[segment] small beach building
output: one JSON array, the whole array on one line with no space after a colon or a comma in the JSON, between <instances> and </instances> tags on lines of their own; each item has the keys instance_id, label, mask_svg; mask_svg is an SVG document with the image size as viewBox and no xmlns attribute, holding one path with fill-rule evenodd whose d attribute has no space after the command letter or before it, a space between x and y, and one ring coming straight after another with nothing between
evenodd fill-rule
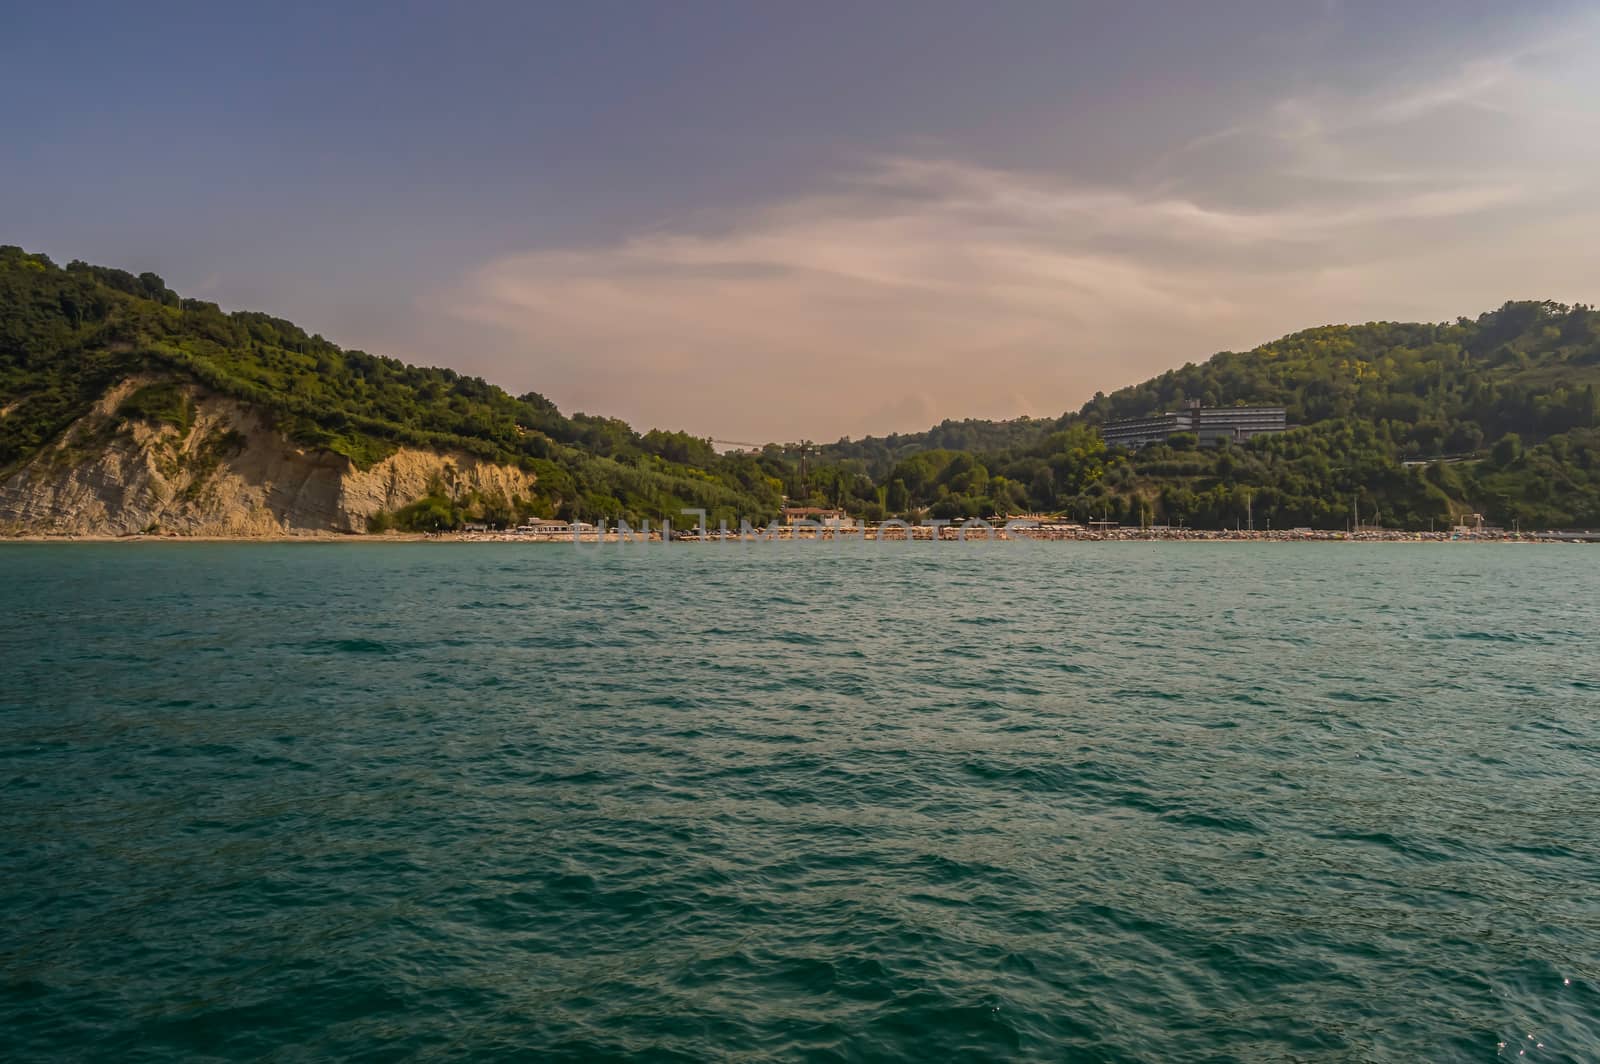
<instances>
[{"instance_id":1,"label":"small beach building","mask_svg":"<svg viewBox=\"0 0 1600 1064\"><path fill-rule=\"evenodd\" d=\"M813 507L785 507L782 511L783 524L793 526L802 522L810 522L825 528L855 528L855 520L843 510Z\"/></svg>"},{"instance_id":2,"label":"small beach building","mask_svg":"<svg viewBox=\"0 0 1600 1064\"><path fill-rule=\"evenodd\" d=\"M569 522L553 519L532 519L516 527L516 534L541 538L550 538L571 534L572 526Z\"/></svg>"}]
</instances>

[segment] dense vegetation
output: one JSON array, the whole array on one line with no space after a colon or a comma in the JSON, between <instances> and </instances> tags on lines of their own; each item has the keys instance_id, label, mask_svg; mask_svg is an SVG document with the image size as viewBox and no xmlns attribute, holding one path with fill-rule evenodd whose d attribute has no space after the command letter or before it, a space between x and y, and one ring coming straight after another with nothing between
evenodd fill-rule
<instances>
[{"instance_id":1,"label":"dense vegetation","mask_svg":"<svg viewBox=\"0 0 1600 1064\"><path fill-rule=\"evenodd\" d=\"M882 480L899 461L927 451L964 451L976 453L995 453L1036 443L1056 427L1056 419L1023 417L1017 419L998 421L967 419L961 421L947 420L924 432L863 438L858 440L845 439L817 448L823 462L858 461L862 469L875 479Z\"/></svg>"},{"instance_id":2,"label":"dense vegetation","mask_svg":"<svg viewBox=\"0 0 1600 1064\"><path fill-rule=\"evenodd\" d=\"M1329 326L1295 334L1245 353L1223 353L1110 395L1097 395L1080 410L1052 422L948 423L935 430L1003 441L995 446L971 448L919 447L937 437L871 439L823 447L824 464L811 478L824 500L860 512L909 512L949 518L1021 511L1055 512L1132 524L1166 523L1206 527L1343 527L1353 521L1422 530L1475 512L1509 527L1600 527L1600 311L1545 302L1523 302L1456 323ZM1214 405L1282 404L1295 430L1236 446L1200 449L1191 436L1132 452L1105 449L1096 428L1106 420L1177 408L1188 398Z\"/></svg>"},{"instance_id":3,"label":"dense vegetation","mask_svg":"<svg viewBox=\"0 0 1600 1064\"><path fill-rule=\"evenodd\" d=\"M1477 511L1497 523L1545 527L1600 527L1600 311L1551 303L1515 302L1476 318L1441 324L1377 323L1309 329L1244 353L1225 353L1093 400L1058 419L946 422L925 433L718 456L707 441L679 432L636 432L614 418L564 414L536 392L514 397L483 380L348 350L265 314L221 311L215 304L179 298L157 276L73 263L64 268L15 248L0 248L0 472L11 469L56 437L112 385L137 370L159 370L256 405L290 438L369 467L402 444L457 450L520 466L537 475L537 490L526 500L485 500L462 495L443 483L406 510L378 521L416 528L452 527L470 518L504 522L528 515L678 520L683 507L703 507L715 520L769 520L787 495L796 502L843 507L864 518L984 516L1028 510L1143 524L1342 527L1352 520L1421 529ZM1186 437L1135 452L1107 451L1096 429L1104 420L1176 407L1188 398L1210 405L1283 404L1295 429L1238 446L1202 448ZM180 388L159 384L128 397L122 415L181 425L190 416Z\"/></svg>"},{"instance_id":4,"label":"dense vegetation","mask_svg":"<svg viewBox=\"0 0 1600 1064\"><path fill-rule=\"evenodd\" d=\"M64 268L13 247L0 247L0 471L11 469L61 433L115 383L140 370L167 371L265 410L288 437L304 445L336 452L367 468L404 444L463 452L520 466L538 477L534 496L485 512L485 500L462 499L448 490L393 518L405 527L447 527L474 516L501 522L524 516L680 521L683 507L702 507L717 518L765 520L777 513L790 467L783 454L718 456L707 441L679 432L636 433L617 419L564 414L536 392L514 397L483 380L340 348L285 321L258 313L225 313L212 303L178 298L158 277L73 262ZM129 397L120 414L176 424L187 418L177 386L154 386Z\"/></svg>"}]
</instances>

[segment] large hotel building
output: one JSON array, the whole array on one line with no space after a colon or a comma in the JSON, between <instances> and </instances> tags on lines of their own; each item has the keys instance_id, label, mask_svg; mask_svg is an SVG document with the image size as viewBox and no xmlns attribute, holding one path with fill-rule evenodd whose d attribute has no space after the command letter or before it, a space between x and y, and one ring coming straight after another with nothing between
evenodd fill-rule
<instances>
[{"instance_id":1,"label":"large hotel building","mask_svg":"<svg viewBox=\"0 0 1600 1064\"><path fill-rule=\"evenodd\" d=\"M1100 430L1106 445L1133 448L1165 441L1177 433L1194 433L1202 445L1213 445L1219 442L1242 442L1260 434L1282 432L1287 428L1285 407L1201 407L1198 401L1190 400L1182 410L1107 422Z\"/></svg>"}]
</instances>

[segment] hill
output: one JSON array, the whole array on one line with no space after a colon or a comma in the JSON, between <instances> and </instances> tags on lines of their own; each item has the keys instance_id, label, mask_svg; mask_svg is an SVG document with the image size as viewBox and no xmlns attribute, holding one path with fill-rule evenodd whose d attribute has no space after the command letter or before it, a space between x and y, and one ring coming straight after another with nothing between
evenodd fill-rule
<instances>
[{"instance_id":1,"label":"hill","mask_svg":"<svg viewBox=\"0 0 1600 1064\"><path fill-rule=\"evenodd\" d=\"M636 432L617 419L564 414L536 392L516 397L482 380L341 348L280 319L249 312L225 313L212 303L179 298L159 277L73 262L64 268L14 247L0 247L0 524L31 530L128 531L153 526L197 532L444 527L475 518L504 523L526 516L679 520L683 507L703 507L716 517L766 519L780 506L787 464L781 455L717 455L707 441L678 432ZM284 487L301 479L312 486L312 499L302 501ZM257 510L248 522L229 510L242 504ZM389 479L382 493L366 483L375 477Z\"/></svg>"},{"instance_id":2,"label":"hill","mask_svg":"<svg viewBox=\"0 0 1600 1064\"><path fill-rule=\"evenodd\" d=\"M563 412L537 392L516 397L480 379L341 348L280 319L179 297L161 278L0 248L0 527L17 531L172 531L225 534L451 528L471 519L503 524L530 516L679 521L684 507L705 508L715 520L770 520L785 499L842 507L862 517L954 518L1026 511L1203 527L1342 527L1352 519L1414 529L1449 523L1465 512L1524 527L1600 527L1600 311L1545 302L1514 302L1475 318L1437 324L1375 323L1309 329L1242 353L1225 352L1091 401L1057 419L946 422L928 432L719 456L708 441L680 432L637 432L618 419ZM1135 452L1106 450L1096 429L1104 420L1175 407L1189 398L1211 405L1282 404L1296 429L1242 445L1203 450L1184 437Z\"/></svg>"},{"instance_id":3,"label":"hill","mask_svg":"<svg viewBox=\"0 0 1600 1064\"><path fill-rule=\"evenodd\" d=\"M1091 401L1055 421L961 423L956 431L998 446L942 447L935 436L844 441L822 451L832 461L813 476L820 500L852 509L956 517L1028 510L1123 521L1227 528L1253 519L1258 527L1342 527L1358 512L1361 521L1419 530L1476 512L1506 526L1600 527L1600 311L1545 302L1514 302L1475 318L1440 324L1375 323L1310 329L1241 353L1225 352ZM1134 452L1107 452L1095 429L1103 421L1175 408L1188 398L1214 405L1282 404L1295 430L1240 446L1200 451L1186 438Z\"/></svg>"},{"instance_id":4,"label":"hill","mask_svg":"<svg viewBox=\"0 0 1600 1064\"><path fill-rule=\"evenodd\" d=\"M916 433L900 433L851 439L847 438L817 447L818 456L825 463L856 461L872 478L881 479L900 461L926 451L938 450L995 453L1034 444L1059 425L1059 419L1024 417L1006 420L964 419L960 421L948 419L925 431Z\"/></svg>"}]
</instances>

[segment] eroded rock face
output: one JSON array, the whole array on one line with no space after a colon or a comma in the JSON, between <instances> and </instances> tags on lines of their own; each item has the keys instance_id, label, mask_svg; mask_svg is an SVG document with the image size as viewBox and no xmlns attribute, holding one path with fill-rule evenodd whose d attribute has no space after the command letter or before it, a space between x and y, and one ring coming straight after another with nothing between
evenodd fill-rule
<instances>
[{"instance_id":1,"label":"eroded rock face","mask_svg":"<svg viewBox=\"0 0 1600 1064\"><path fill-rule=\"evenodd\" d=\"M189 535L236 536L366 532L368 518L380 511L394 511L427 494L436 479L458 493L470 490L511 498L529 493L534 477L515 468L487 462L470 455L404 448L365 471L340 454L303 449L288 441L254 410L189 384L183 386L195 404L190 429L119 419L117 411L127 396L156 379L136 376L115 387L53 444L0 481L0 532L19 534L125 535L155 529Z\"/></svg>"}]
</instances>

